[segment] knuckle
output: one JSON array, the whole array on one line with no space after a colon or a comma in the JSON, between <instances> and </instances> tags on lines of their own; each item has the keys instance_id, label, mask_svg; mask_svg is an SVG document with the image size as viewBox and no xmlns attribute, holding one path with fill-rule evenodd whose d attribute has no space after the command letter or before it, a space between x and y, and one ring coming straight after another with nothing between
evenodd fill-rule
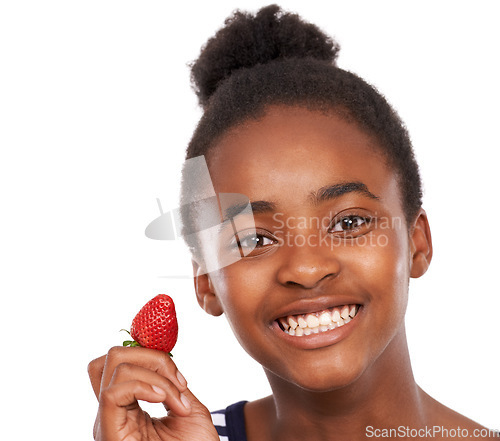
<instances>
[{"instance_id":1,"label":"knuckle","mask_svg":"<svg viewBox=\"0 0 500 441\"><path fill-rule=\"evenodd\" d=\"M131 364L126 362L122 362L118 364L115 369L115 375L120 375L125 376L131 373L132 369L133 369Z\"/></svg>"},{"instance_id":2,"label":"knuckle","mask_svg":"<svg viewBox=\"0 0 500 441\"><path fill-rule=\"evenodd\" d=\"M92 378L93 377L96 370L95 364L95 360L92 360L87 366L87 370L88 376Z\"/></svg>"},{"instance_id":3,"label":"knuckle","mask_svg":"<svg viewBox=\"0 0 500 441\"><path fill-rule=\"evenodd\" d=\"M195 403L197 404L193 406L192 413L195 415L203 416L202 417L211 419L211 415L210 412L207 407L200 403Z\"/></svg>"},{"instance_id":4,"label":"knuckle","mask_svg":"<svg viewBox=\"0 0 500 441\"><path fill-rule=\"evenodd\" d=\"M88 363L87 368L88 375L91 377L94 376L101 371L101 367L105 364L104 363L105 356L104 356L94 359Z\"/></svg>"},{"instance_id":5,"label":"knuckle","mask_svg":"<svg viewBox=\"0 0 500 441\"><path fill-rule=\"evenodd\" d=\"M161 351L155 351L155 354L158 365L167 372L171 374L176 372L177 368L171 357L166 353Z\"/></svg>"},{"instance_id":6,"label":"knuckle","mask_svg":"<svg viewBox=\"0 0 500 441\"><path fill-rule=\"evenodd\" d=\"M175 364L172 360L170 356L167 354L163 353L162 356L163 364L169 374L175 374L177 370L177 368Z\"/></svg>"},{"instance_id":7,"label":"knuckle","mask_svg":"<svg viewBox=\"0 0 500 441\"><path fill-rule=\"evenodd\" d=\"M107 354L108 358L112 359L116 359L121 357L124 348L123 347L115 346L111 348L110 349Z\"/></svg>"},{"instance_id":8,"label":"knuckle","mask_svg":"<svg viewBox=\"0 0 500 441\"><path fill-rule=\"evenodd\" d=\"M211 418L211 414L209 409L203 404L200 401L199 406L199 408L202 413L206 416L210 418Z\"/></svg>"},{"instance_id":9,"label":"knuckle","mask_svg":"<svg viewBox=\"0 0 500 441\"><path fill-rule=\"evenodd\" d=\"M113 402L114 393L113 392L113 388L109 387L102 390L101 391L99 398L99 403L104 406L108 405Z\"/></svg>"}]
</instances>

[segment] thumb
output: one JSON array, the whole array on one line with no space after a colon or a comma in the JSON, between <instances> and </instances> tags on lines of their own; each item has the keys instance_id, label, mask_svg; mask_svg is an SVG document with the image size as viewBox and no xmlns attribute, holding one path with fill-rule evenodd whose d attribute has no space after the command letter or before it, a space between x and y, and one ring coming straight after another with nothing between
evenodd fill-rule
<instances>
[{"instance_id":1,"label":"thumb","mask_svg":"<svg viewBox=\"0 0 500 441\"><path fill-rule=\"evenodd\" d=\"M191 410L189 416L195 416L207 418L211 420L210 412L204 404L193 394L189 388L186 388L181 394L181 400L185 406ZM175 415L175 412L167 408L169 411L169 415Z\"/></svg>"},{"instance_id":2,"label":"thumb","mask_svg":"<svg viewBox=\"0 0 500 441\"><path fill-rule=\"evenodd\" d=\"M190 410L187 416L177 414L173 411L168 411L168 416L161 421L167 425L172 432L179 435L177 439L188 440L219 441L219 436L215 427L212 421L211 415L209 411L188 388L182 392L182 396L190 402Z\"/></svg>"}]
</instances>

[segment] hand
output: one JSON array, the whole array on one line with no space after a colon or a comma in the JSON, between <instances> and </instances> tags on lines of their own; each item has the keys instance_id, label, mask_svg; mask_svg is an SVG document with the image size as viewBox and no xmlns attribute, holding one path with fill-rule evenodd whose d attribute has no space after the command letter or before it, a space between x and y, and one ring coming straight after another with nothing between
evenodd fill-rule
<instances>
[{"instance_id":1,"label":"hand","mask_svg":"<svg viewBox=\"0 0 500 441\"><path fill-rule=\"evenodd\" d=\"M94 427L94 439L98 441L144 441L153 439L164 441L191 441L219 441L219 437L213 424L208 410L189 390L185 381L169 355L161 351L137 347L132 348L114 347L106 355L92 361L87 368L94 392L99 401L99 408ZM152 418L140 408L138 400L154 403L163 403L169 415L161 418Z\"/></svg>"}]
</instances>

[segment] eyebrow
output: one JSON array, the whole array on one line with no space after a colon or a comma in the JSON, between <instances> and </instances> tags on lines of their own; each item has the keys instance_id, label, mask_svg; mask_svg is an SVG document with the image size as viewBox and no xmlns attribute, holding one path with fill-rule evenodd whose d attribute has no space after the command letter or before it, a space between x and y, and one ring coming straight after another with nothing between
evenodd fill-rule
<instances>
[{"instance_id":1,"label":"eyebrow","mask_svg":"<svg viewBox=\"0 0 500 441\"><path fill-rule=\"evenodd\" d=\"M340 183L320 188L317 192L310 192L309 199L315 204L328 200L335 199L348 193L357 193L359 194L375 200L380 200L380 198L369 191L367 186L363 183L358 181L359 182L350 182Z\"/></svg>"},{"instance_id":2,"label":"eyebrow","mask_svg":"<svg viewBox=\"0 0 500 441\"><path fill-rule=\"evenodd\" d=\"M328 200L336 199L348 193L356 193L374 200L380 200L380 198L368 190L368 188L363 182L344 182L322 187L316 191L309 193L308 199L315 205ZM265 214L271 212L275 212L277 207L274 202L261 200L257 201L249 202L253 214ZM234 204L224 210L224 219L231 219L248 207L248 204Z\"/></svg>"},{"instance_id":3,"label":"eyebrow","mask_svg":"<svg viewBox=\"0 0 500 441\"><path fill-rule=\"evenodd\" d=\"M231 219L236 216L242 212L250 205L252 210L252 214L263 214L276 211L276 204L268 201L261 200L257 201L250 202L246 204L236 204L232 205L224 210L224 220Z\"/></svg>"}]
</instances>

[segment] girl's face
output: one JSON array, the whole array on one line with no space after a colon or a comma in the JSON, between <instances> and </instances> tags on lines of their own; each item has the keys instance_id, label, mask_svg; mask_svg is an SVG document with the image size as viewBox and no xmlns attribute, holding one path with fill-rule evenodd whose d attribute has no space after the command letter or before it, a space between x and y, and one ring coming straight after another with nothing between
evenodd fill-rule
<instances>
[{"instance_id":1,"label":"girl's face","mask_svg":"<svg viewBox=\"0 0 500 441\"><path fill-rule=\"evenodd\" d=\"M376 360L397 363L390 347L404 342L404 317L408 296L408 285L415 249L404 215L396 175L387 165L374 140L350 123L338 117L291 107L271 107L263 118L251 121L228 132L212 150L209 160L209 169L216 193L242 193L253 203L255 231L240 228L238 235L243 252L255 247L249 255L226 267L197 279L198 296L208 311L214 314L224 312L237 338L245 350L262 365L268 373L309 390L326 391L350 384L371 367ZM314 329L315 319L308 318L308 314L319 318L322 312L334 313L337 306L341 313L344 305L357 305L357 315L342 326ZM311 322L311 335L290 336L279 320L289 316L298 321L299 317Z\"/></svg>"}]
</instances>

